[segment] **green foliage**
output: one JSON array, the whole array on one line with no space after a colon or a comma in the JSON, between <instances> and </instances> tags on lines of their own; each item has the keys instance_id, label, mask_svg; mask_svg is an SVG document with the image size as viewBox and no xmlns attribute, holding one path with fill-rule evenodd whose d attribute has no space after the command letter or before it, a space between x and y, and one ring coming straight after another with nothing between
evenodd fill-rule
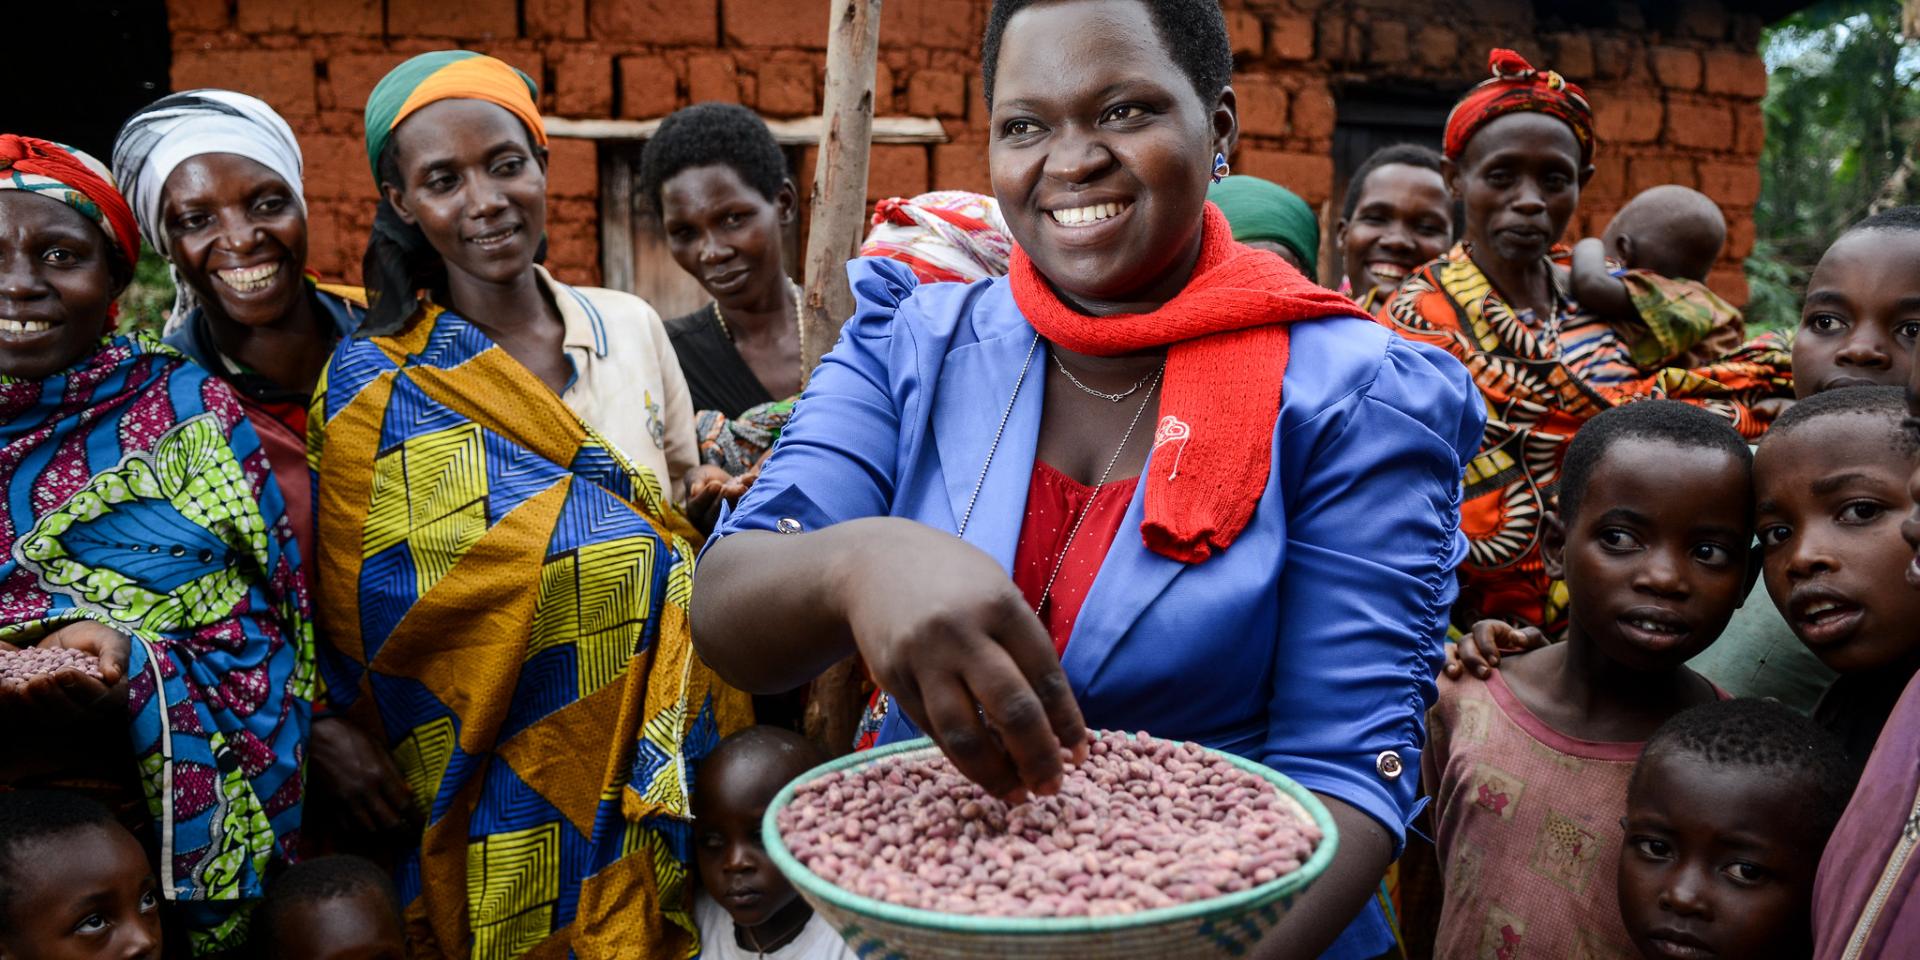
<instances>
[{"instance_id":1,"label":"green foliage","mask_svg":"<svg viewBox=\"0 0 1920 960\"><path fill-rule=\"evenodd\" d=\"M1762 105L1768 134L1761 158L1762 192L1754 213L1758 241L1745 266L1752 293L1746 312L1750 326L1767 330L1796 324L1805 281L1828 244L1848 225L1881 208L1920 202L1920 177L1914 176L1914 145L1920 134L1920 92L1912 84L1920 68L1920 46L1900 35L1901 0L1827 0L1782 20L1767 31L1760 46L1770 70L1769 91Z\"/></svg>"},{"instance_id":2,"label":"green foliage","mask_svg":"<svg viewBox=\"0 0 1920 960\"><path fill-rule=\"evenodd\" d=\"M149 246L143 245L133 280L119 300L120 312L118 326L120 331L144 330L158 337L173 305L175 292L168 263Z\"/></svg>"}]
</instances>

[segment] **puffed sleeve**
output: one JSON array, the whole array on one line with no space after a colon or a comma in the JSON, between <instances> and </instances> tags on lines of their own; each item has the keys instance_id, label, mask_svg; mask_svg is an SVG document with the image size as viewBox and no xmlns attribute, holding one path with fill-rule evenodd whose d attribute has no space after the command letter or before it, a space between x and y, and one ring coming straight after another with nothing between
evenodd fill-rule
<instances>
[{"instance_id":1,"label":"puffed sleeve","mask_svg":"<svg viewBox=\"0 0 1920 960\"><path fill-rule=\"evenodd\" d=\"M1288 483L1288 529L1279 600L1279 636L1264 761L1314 791L1338 798L1380 821L1399 846L1418 807L1420 760L1426 713L1434 700L1450 606L1457 592L1454 570L1467 553L1459 515L1463 467L1479 446L1485 417L1483 402L1464 366L1438 349L1390 336L1372 381L1338 399L1303 423L1293 425L1280 441Z\"/></svg>"},{"instance_id":2,"label":"puffed sleeve","mask_svg":"<svg viewBox=\"0 0 1920 960\"><path fill-rule=\"evenodd\" d=\"M839 341L815 371L756 483L717 526L710 543L742 530L812 531L847 520L888 515L895 488L902 411L896 401L895 371L913 366L912 325L895 321L903 301L911 295L917 281L907 267L891 260L857 259L847 265L856 309L842 329Z\"/></svg>"}]
</instances>

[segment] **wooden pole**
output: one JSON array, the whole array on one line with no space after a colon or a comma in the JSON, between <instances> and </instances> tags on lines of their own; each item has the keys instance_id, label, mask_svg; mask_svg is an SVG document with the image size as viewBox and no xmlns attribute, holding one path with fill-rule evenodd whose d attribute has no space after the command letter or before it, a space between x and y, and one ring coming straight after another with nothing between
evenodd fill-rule
<instances>
[{"instance_id":1,"label":"wooden pole","mask_svg":"<svg viewBox=\"0 0 1920 960\"><path fill-rule=\"evenodd\" d=\"M822 133L810 200L811 214L805 264L804 366L809 375L837 338L841 325L853 313L853 300L843 267L857 250L865 225L867 180L874 110L874 92L881 0L834 0L829 30ZM848 752L863 707L864 673L855 657L829 667L811 685L804 723L806 735L835 756Z\"/></svg>"}]
</instances>

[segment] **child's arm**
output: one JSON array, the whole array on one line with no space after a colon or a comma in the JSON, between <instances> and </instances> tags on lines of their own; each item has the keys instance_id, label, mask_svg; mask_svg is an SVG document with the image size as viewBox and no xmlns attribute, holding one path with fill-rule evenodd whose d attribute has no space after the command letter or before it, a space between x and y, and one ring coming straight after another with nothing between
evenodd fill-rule
<instances>
[{"instance_id":1,"label":"child's arm","mask_svg":"<svg viewBox=\"0 0 1920 960\"><path fill-rule=\"evenodd\" d=\"M1597 238L1585 238L1573 247L1570 279L1575 298L1582 309L1609 321L1633 318L1635 308L1626 284L1612 273L1607 261L1603 242Z\"/></svg>"}]
</instances>

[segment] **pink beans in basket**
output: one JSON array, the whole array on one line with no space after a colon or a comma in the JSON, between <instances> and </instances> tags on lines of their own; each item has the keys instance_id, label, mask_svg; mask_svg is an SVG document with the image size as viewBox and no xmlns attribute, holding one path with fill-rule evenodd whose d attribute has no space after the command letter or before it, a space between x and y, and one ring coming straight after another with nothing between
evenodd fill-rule
<instances>
[{"instance_id":1,"label":"pink beans in basket","mask_svg":"<svg viewBox=\"0 0 1920 960\"><path fill-rule=\"evenodd\" d=\"M101 677L97 658L80 650L61 648L30 647L16 652L0 650L0 683L15 681L22 682L44 674L51 674L63 669L73 669L96 679Z\"/></svg>"},{"instance_id":2,"label":"pink beans in basket","mask_svg":"<svg viewBox=\"0 0 1920 960\"><path fill-rule=\"evenodd\" d=\"M1240 892L1290 873L1308 859L1321 837L1319 829L1282 803L1275 786L1188 743L1096 733L1085 762L1069 769L1060 793L1011 807L989 796L940 756L879 764L861 771L828 774L798 790L778 819L782 837L797 860L840 888L887 902L947 913L1012 917L1113 916Z\"/></svg>"}]
</instances>

